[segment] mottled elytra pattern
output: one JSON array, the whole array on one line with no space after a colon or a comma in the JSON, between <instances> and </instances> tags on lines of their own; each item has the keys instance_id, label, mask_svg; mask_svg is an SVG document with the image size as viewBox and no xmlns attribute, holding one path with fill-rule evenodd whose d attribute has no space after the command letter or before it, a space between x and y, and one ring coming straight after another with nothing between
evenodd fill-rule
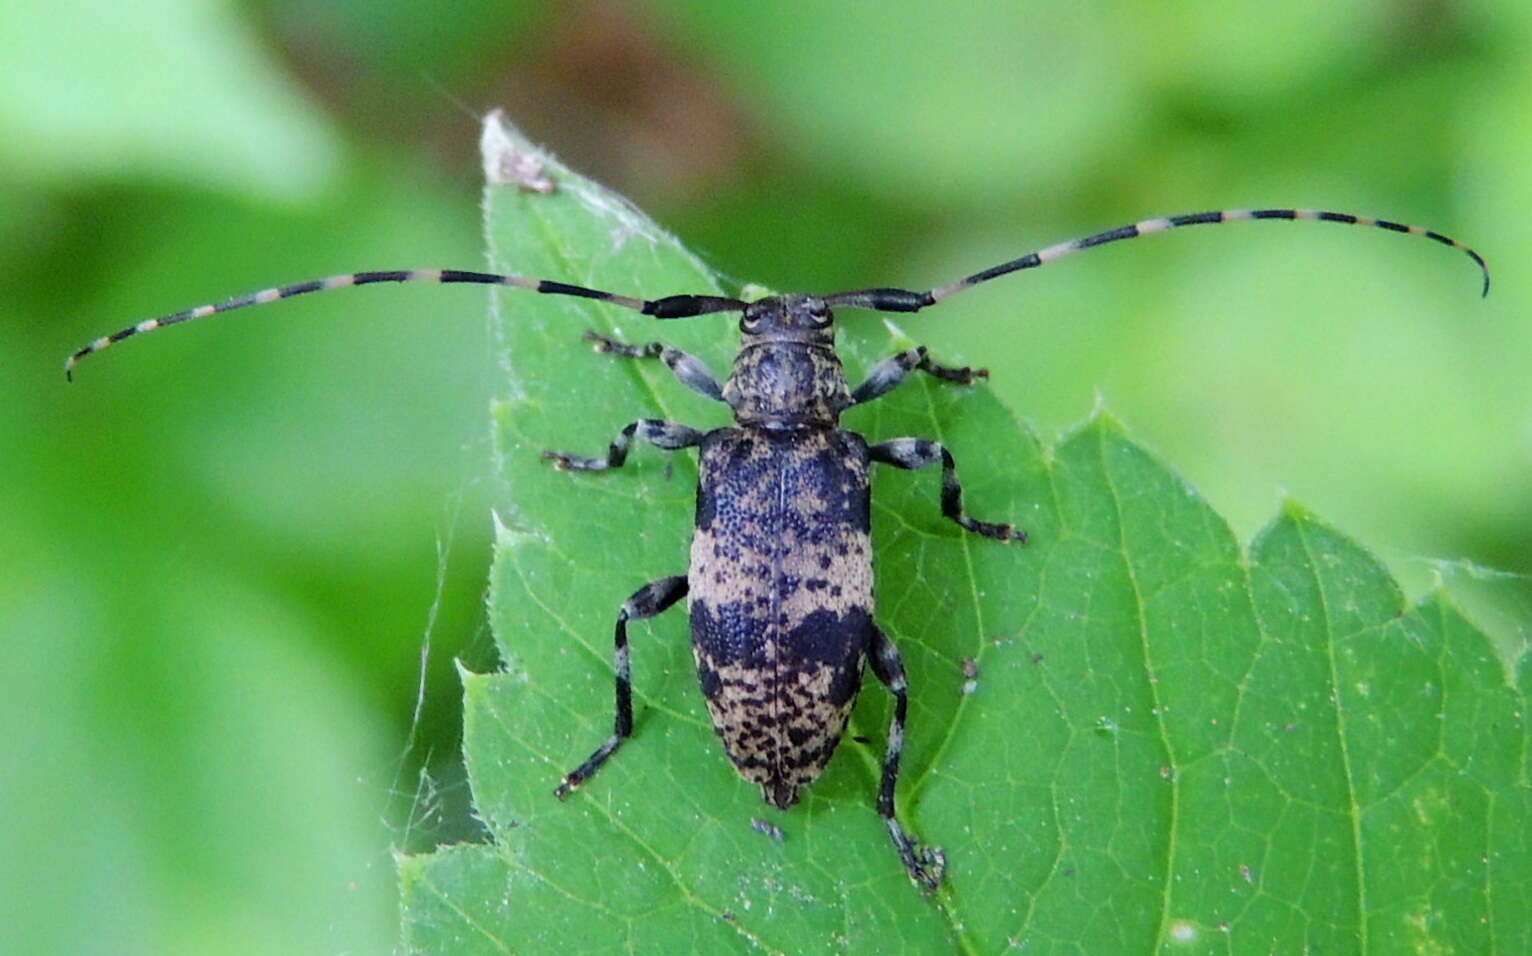
<instances>
[{"instance_id":1,"label":"mottled elytra pattern","mask_svg":"<svg viewBox=\"0 0 1532 956\"><path fill-rule=\"evenodd\" d=\"M689 570L694 651L703 692L724 747L744 778L759 784L767 800L781 809L796 803L799 788L817 779L838 743L858 691L870 631L873 591L869 513L869 462L865 440L854 433L824 428L777 430L726 428L711 433L702 443L696 522Z\"/></svg>"},{"instance_id":2,"label":"mottled elytra pattern","mask_svg":"<svg viewBox=\"0 0 1532 956\"><path fill-rule=\"evenodd\" d=\"M922 437L894 437L873 445L838 425L844 410L889 393L916 370L960 387L988 375L984 369L950 368L931 361L923 346L886 358L853 390L834 351L834 309L840 307L915 313L992 278L1043 265L1083 249L1184 226L1259 219L1310 220L1370 226L1428 238L1463 251L1481 268L1486 295L1490 276L1479 253L1440 233L1385 220L1324 211L1265 209L1199 213L1146 220L1048 247L926 291L876 287L821 296L777 295L750 302L720 296L680 294L649 300L548 280L456 270L364 272L292 284L142 322L79 348L65 362L66 375L85 357L133 335L227 311L316 291L385 281L496 284L605 302L660 319L739 311L742 343L726 381L720 384L700 359L662 343L627 344L587 332L597 351L628 359L660 359L686 387L730 406L736 424L706 433L677 422L639 418L621 429L602 458L547 451L544 457L563 470L597 472L623 468L635 438L669 451L699 447L700 470L694 535L687 572L655 580L622 604L614 629L615 713L613 734L562 781L554 793L565 798L599 769L633 732L628 626L689 598L697 674L717 733L740 775L759 786L767 803L785 809L820 775L840 741L867 665L895 699L876 805L904 868L915 882L933 890L941 882L946 860L939 849L923 846L899 823L895 800L908 711L907 678L897 646L875 623L868 469L876 462L910 470L941 465L940 512L962 529L1000 542L1022 542L1026 535L1009 524L976 520L966 514L954 455L941 443Z\"/></svg>"}]
</instances>

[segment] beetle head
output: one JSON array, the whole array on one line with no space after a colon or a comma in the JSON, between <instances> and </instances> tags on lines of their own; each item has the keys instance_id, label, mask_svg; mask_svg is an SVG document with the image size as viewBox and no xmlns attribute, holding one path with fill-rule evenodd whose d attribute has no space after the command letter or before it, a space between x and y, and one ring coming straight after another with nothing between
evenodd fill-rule
<instances>
[{"instance_id":1,"label":"beetle head","mask_svg":"<svg viewBox=\"0 0 1532 956\"><path fill-rule=\"evenodd\" d=\"M738 325L747 343L767 341L794 342L829 346L834 342L833 313L823 298L804 295L780 295L766 298L747 304Z\"/></svg>"}]
</instances>

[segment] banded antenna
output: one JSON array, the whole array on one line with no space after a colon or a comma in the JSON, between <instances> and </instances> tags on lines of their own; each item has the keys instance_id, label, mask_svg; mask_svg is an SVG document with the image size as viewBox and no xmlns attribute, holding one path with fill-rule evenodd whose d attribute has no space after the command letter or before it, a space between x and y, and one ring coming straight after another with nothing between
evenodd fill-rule
<instances>
[{"instance_id":1,"label":"banded antenna","mask_svg":"<svg viewBox=\"0 0 1532 956\"><path fill-rule=\"evenodd\" d=\"M214 304L207 304L161 317L148 319L98 339L72 353L64 363L66 378L72 380L73 369L80 360L130 337L189 321L254 305L260 305L307 293L384 282L470 283L513 286L547 294L567 295L607 302L662 319L686 317L722 311L742 311L747 304L737 299L707 295L674 295L655 300L647 300L550 280L540 280L511 275L442 269L382 271L350 273L270 288Z\"/></svg>"},{"instance_id":2,"label":"banded antenna","mask_svg":"<svg viewBox=\"0 0 1532 956\"><path fill-rule=\"evenodd\" d=\"M1373 227L1428 238L1464 252L1480 269L1483 279L1481 295L1488 296L1490 277L1484 258L1473 249L1446 235L1416 226L1347 213L1313 210L1281 208L1277 209L1227 210L1186 214L1145 220L1088 236L1056 244L984 270L951 283L922 292L893 288L879 288L836 293L823 297L829 306L858 307L887 312L914 312L942 301L979 284L1017 271L1039 267L1076 252L1112 242L1134 238L1185 226L1265 219L1322 221Z\"/></svg>"},{"instance_id":3,"label":"banded antenna","mask_svg":"<svg viewBox=\"0 0 1532 956\"><path fill-rule=\"evenodd\" d=\"M259 305L307 293L382 282L470 283L513 286L546 294L568 295L606 302L661 319L681 318L713 313L744 310L749 303L730 297L683 294L648 300L555 281L500 274L445 269L358 272L281 286L143 321L96 340L72 353L63 364L66 377L71 380L75 366L84 358L135 335L253 305ZM1421 227L1346 213L1286 208L1214 211L1150 219L1046 247L924 292L893 288L877 288L840 292L821 297L828 306L862 308L885 312L916 312L989 280L1018 271L1039 267L1081 250L1185 226L1261 219L1312 220L1373 227L1427 238L1462 251L1480 268L1483 277L1482 296L1489 293L1490 277L1486 262L1475 250L1446 235Z\"/></svg>"}]
</instances>

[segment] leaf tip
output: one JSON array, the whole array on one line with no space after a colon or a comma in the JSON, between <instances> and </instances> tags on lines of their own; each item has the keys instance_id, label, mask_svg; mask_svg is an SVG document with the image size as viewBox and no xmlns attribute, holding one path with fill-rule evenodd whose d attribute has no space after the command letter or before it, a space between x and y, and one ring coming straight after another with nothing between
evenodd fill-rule
<instances>
[{"instance_id":1,"label":"leaf tip","mask_svg":"<svg viewBox=\"0 0 1532 956\"><path fill-rule=\"evenodd\" d=\"M908 348L917 344L900 325L887 318L883 318L882 322L890 336L899 347Z\"/></svg>"},{"instance_id":2,"label":"leaf tip","mask_svg":"<svg viewBox=\"0 0 1532 956\"><path fill-rule=\"evenodd\" d=\"M1106 411L1107 406L1107 401L1105 393L1099 386L1093 390L1093 414Z\"/></svg>"},{"instance_id":3,"label":"leaf tip","mask_svg":"<svg viewBox=\"0 0 1532 956\"><path fill-rule=\"evenodd\" d=\"M1104 393L1098 389L1094 394L1093 406L1086 420L1086 430L1097 431L1103 434L1126 436L1127 431L1122 422L1109 409Z\"/></svg>"},{"instance_id":4,"label":"leaf tip","mask_svg":"<svg viewBox=\"0 0 1532 956\"><path fill-rule=\"evenodd\" d=\"M499 554L514 551L535 543L544 543L546 538L532 532L515 527L505 520L498 509L494 509L492 513L494 524L494 534L495 552Z\"/></svg>"},{"instance_id":5,"label":"leaf tip","mask_svg":"<svg viewBox=\"0 0 1532 956\"><path fill-rule=\"evenodd\" d=\"M469 668L467 664L459 657L454 657L453 662L454 668L462 684L466 685L472 680L478 677L483 676Z\"/></svg>"},{"instance_id":6,"label":"leaf tip","mask_svg":"<svg viewBox=\"0 0 1532 956\"><path fill-rule=\"evenodd\" d=\"M551 156L531 143L520 131L505 118L503 111L497 108L489 112L483 119L479 144L483 174L487 187L512 185L524 191L547 194L556 190L556 183L547 170Z\"/></svg>"},{"instance_id":7,"label":"leaf tip","mask_svg":"<svg viewBox=\"0 0 1532 956\"><path fill-rule=\"evenodd\" d=\"M1288 522L1299 524L1312 524L1318 522L1318 517L1308 508L1296 499L1287 495L1283 494L1279 501L1277 521Z\"/></svg>"}]
</instances>

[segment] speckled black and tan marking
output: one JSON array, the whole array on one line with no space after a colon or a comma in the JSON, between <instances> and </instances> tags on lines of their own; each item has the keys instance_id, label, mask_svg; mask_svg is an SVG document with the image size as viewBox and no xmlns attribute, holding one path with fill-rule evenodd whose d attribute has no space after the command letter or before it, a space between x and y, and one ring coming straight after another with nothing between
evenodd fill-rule
<instances>
[{"instance_id":1,"label":"speckled black and tan marking","mask_svg":"<svg viewBox=\"0 0 1532 956\"><path fill-rule=\"evenodd\" d=\"M785 809L797 801L799 789L817 778L839 742L858 689L871 630L873 601L867 444L859 435L822 426L785 430L727 428L711 432L701 445L698 504L689 571L693 644L700 682L715 726L730 757L745 778L759 784L769 803Z\"/></svg>"},{"instance_id":2,"label":"speckled black and tan marking","mask_svg":"<svg viewBox=\"0 0 1532 956\"><path fill-rule=\"evenodd\" d=\"M821 296L777 295L749 303L729 297L683 294L648 300L555 281L458 270L411 270L355 273L284 286L138 323L77 349L64 362L67 376L83 358L133 336L202 317L312 292L382 282L491 283L605 302L663 320L740 311L741 348L722 386L698 358L656 342L633 346L587 332L597 350L625 358L662 360L685 386L731 407L736 425L705 433L676 422L641 418L622 429L601 459L548 450L543 456L561 469L593 472L623 468L635 437L670 451L699 446L700 471L695 530L688 573L648 583L622 604L614 630L615 713L613 734L560 783L555 794L563 799L599 769L633 732L627 622L655 616L689 594L695 660L703 693L723 747L743 777L759 786L767 802L785 810L820 775L842 736L867 665L895 700L876 806L910 878L935 889L946 867L941 850L920 845L897 819L895 798L908 712L907 678L897 647L874 623L872 551L869 533L869 466L876 461L911 470L941 463L941 514L966 530L1003 542L1026 540L1012 525L974 520L966 514L954 458L943 444L919 437L896 438L873 445L838 425L842 411L893 391L914 370L962 386L987 376L987 370L939 366L919 347L883 360L854 391L834 351L834 307L913 313L996 277L1040 266L1084 249L1185 226L1262 219L1326 221L1369 226L1420 236L1459 249L1480 266L1488 294L1489 272L1480 254L1444 234L1394 222L1341 213L1289 208L1198 213L1146 220L1039 250L926 291L876 287Z\"/></svg>"}]
</instances>

